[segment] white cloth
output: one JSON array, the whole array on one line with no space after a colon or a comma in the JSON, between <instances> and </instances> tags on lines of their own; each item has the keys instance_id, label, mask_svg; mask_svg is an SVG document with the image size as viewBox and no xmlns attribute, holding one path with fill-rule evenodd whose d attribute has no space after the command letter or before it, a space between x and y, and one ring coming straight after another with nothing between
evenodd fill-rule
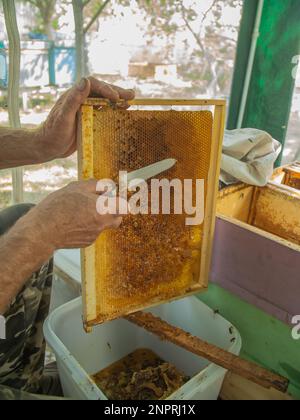
<instances>
[{"instance_id":1,"label":"white cloth","mask_svg":"<svg viewBox=\"0 0 300 420\"><path fill-rule=\"evenodd\" d=\"M273 139L268 133L257 129L245 128L247 129L229 130L225 131L221 164L221 181L228 185L240 181L249 184L259 186L265 186L271 177L274 169L274 165L281 150L281 145L278 141Z\"/></svg>"}]
</instances>

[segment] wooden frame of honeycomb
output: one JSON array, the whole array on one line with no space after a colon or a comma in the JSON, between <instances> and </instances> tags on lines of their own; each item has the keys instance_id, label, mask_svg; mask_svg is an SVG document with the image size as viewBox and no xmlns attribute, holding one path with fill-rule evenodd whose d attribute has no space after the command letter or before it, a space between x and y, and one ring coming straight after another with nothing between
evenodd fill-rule
<instances>
[{"instance_id":1,"label":"wooden frame of honeycomb","mask_svg":"<svg viewBox=\"0 0 300 420\"><path fill-rule=\"evenodd\" d=\"M225 118L226 102L222 100L163 100L151 99L135 100L130 103L133 107L144 107L141 109L120 110L102 99L89 99L82 107L79 116L79 165L80 179L115 179L119 170L132 171L167 158L177 158L177 166L164 174L160 178L205 179L205 217L202 226L186 227L183 222L185 215L150 215L126 216L119 230L103 232L94 245L82 251L82 271L84 323L87 330L93 326L156 305L207 289L214 231L216 202ZM202 109L213 106L214 113ZM180 111L173 108L180 107Z\"/></svg>"}]
</instances>

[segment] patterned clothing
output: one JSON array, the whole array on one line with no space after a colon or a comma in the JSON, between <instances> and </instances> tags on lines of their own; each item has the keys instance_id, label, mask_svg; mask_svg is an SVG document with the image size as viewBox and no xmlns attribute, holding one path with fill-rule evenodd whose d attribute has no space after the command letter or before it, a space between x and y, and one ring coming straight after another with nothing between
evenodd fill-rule
<instances>
[{"instance_id":1,"label":"patterned clothing","mask_svg":"<svg viewBox=\"0 0 300 420\"><path fill-rule=\"evenodd\" d=\"M0 400L44 399L44 397L29 394L42 394L51 392L51 388L57 388L57 395L61 395L57 375L44 376L45 349L46 345L43 333L43 324L49 312L53 272L53 259L44 265L38 272L33 274L23 289L11 304L10 308L4 316L6 320L6 340L0 340ZM0 232L4 233L21 217L32 207L24 204L23 206L14 206L11 210L7 209L0 214Z\"/></svg>"}]
</instances>

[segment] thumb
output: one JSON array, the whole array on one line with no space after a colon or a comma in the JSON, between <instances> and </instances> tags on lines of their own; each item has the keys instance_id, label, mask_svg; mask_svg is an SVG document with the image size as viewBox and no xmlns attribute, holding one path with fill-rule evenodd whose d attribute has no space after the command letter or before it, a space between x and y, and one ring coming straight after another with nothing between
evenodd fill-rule
<instances>
[{"instance_id":1,"label":"thumb","mask_svg":"<svg viewBox=\"0 0 300 420\"><path fill-rule=\"evenodd\" d=\"M91 84L88 78L82 78L73 88L69 90L65 97L65 100L63 105L63 109L66 117L74 118L77 112L79 111L80 107L86 100L89 96L91 88Z\"/></svg>"}]
</instances>

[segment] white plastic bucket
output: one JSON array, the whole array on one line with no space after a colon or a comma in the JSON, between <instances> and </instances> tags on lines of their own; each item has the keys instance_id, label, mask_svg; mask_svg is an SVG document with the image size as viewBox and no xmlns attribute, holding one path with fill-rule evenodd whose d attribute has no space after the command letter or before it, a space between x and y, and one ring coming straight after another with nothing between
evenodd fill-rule
<instances>
[{"instance_id":1,"label":"white plastic bucket","mask_svg":"<svg viewBox=\"0 0 300 420\"><path fill-rule=\"evenodd\" d=\"M64 392L66 397L83 400L91 400L108 399L89 377L138 348L149 348L165 360L172 363L192 379L168 398L172 400L217 400L226 372L223 368L217 366L167 341L162 341L154 335L132 324L124 319L115 320L95 327L92 333L86 335L82 326L82 311L81 298L78 298L55 310L45 322L44 329L46 340L55 353ZM241 347L241 338L239 333L231 324L200 301L195 297L190 297L159 306L149 311L175 326L182 328L188 332L235 354L239 354Z\"/></svg>"}]
</instances>

